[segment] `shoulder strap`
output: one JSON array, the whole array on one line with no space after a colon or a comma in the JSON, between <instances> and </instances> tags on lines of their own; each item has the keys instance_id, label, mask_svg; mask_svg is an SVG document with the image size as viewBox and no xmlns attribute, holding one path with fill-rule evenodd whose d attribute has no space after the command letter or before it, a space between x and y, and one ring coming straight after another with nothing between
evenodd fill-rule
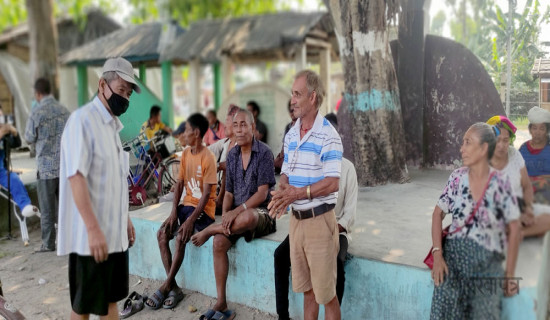
<instances>
[{"instance_id":1,"label":"shoulder strap","mask_svg":"<svg viewBox=\"0 0 550 320\"><path fill-rule=\"evenodd\" d=\"M472 212L465 223L461 226L456 229L452 232L448 233L451 234L458 233L465 226L471 223L471 222L475 216L485 196L485 194L492 179L496 172L497 171L494 171L490 173L489 177L482 194L480 199L477 202Z\"/></svg>"}]
</instances>

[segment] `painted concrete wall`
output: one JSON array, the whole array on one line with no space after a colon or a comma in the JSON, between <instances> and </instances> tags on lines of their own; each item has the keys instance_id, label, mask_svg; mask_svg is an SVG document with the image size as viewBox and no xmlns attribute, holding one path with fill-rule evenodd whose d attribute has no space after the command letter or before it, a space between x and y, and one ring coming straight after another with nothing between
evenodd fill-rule
<instances>
[{"instance_id":1,"label":"painted concrete wall","mask_svg":"<svg viewBox=\"0 0 550 320\"><path fill-rule=\"evenodd\" d=\"M433 287L428 270L361 258L354 258L346 263L346 284L342 309L342 319L428 319L430 310ZM242 304L275 314L275 295L273 269L273 252L279 243L275 241L260 239L247 243L241 239L229 252L229 273L227 286L227 297L229 301ZM165 273L160 259L160 255L156 239L156 234L161 222L132 218L136 229L137 237L135 245L130 251L130 273L143 277L161 280L165 279ZM212 297L216 296L211 239L203 247L197 248L190 244L187 247L183 265L176 279L179 284L190 290L197 291ZM501 319L535 319L534 306L532 295L535 290L521 290L519 296L504 300L504 313ZM291 318L301 319L303 296L289 292ZM319 319L324 318L322 311Z\"/></svg>"}]
</instances>

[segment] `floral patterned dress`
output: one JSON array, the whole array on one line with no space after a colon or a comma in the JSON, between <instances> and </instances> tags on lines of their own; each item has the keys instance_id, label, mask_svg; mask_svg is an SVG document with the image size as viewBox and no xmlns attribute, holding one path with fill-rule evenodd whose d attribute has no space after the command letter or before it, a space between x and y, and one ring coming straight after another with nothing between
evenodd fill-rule
<instances>
[{"instance_id":1,"label":"floral patterned dress","mask_svg":"<svg viewBox=\"0 0 550 320\"><path fill-rule=\"evenodd\" d=\"M500 319L500 302L502 294L501 286L503 274L502 264L507 247L506 227L508 223L519 218L520 212L507 175L501 172L495 171L489 183L478 210L471 224L464 225L476 205L470 191L468 174L469 170L466 166L454 171L449 178L437 205L445 213L452 214L451 233L459 227L464 226L460 231L448 236L444 244L443 255L449 270L449 274L441 285L435 287L432 300L431 319Z\"/></svg>"}]
</instances>

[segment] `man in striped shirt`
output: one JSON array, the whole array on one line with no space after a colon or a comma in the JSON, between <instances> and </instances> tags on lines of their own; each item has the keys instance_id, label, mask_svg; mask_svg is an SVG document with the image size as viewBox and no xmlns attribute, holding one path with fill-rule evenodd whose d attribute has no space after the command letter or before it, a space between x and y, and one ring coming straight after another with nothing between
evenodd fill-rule
<instances>
[{"instance_id":1,"label":"man in striped shirt","mask_svg":"<svg viewBox=\"0 0 550 320\"><path fill-rule=\"evenodd\" d=\"M285 136L284 149L284 158L279 189L273 192L273 198L268 207L271 217L280 217L289 205L292 205L292 215L290 221L289 233L293 291L304 293L304 319L318 319L319 304L325 305L325 319L341 319L339 304L336 294L336 276L337 272L336 259L339 247L339 232L334 210L338 191L342 157L342 144L339 135L331 125L319 112L325 92L319 76L310 70L303 70L296 75L292 88L292 103L295 115L298 119L295 125Z\"/></svg>"},{"instance_id":2,"label":"man in striped shirt","mask_svg":"<svg viewBox=\"0 0 550 320\"><path fill-rule=\"evenodd\" d=\"M123 58L112 58L105 62L102 75L99 81L97 97L73 113L68 120L61 139L60 182L58 236L57 255L69 255L69 281L72 310L71 319L88 319L90 313L118 320L117 302L128 295L128 248L133 245L135 238L135 230L128 214L128 192L129 154L123 150L119 135L123 127L118 117L128 109L131 91L141 92L134 78L132 64Z\"/></svg>"}]
</instances>

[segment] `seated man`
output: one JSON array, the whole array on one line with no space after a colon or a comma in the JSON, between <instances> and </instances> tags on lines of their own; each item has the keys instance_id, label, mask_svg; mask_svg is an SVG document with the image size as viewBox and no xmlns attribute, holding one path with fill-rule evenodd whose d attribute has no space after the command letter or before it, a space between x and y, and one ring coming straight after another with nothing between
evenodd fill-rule
<instances>
[{"instance_id":1,"label":"seated man","mask_svg":"<svg viewBox=\"0 0 550 320\"><path fill-rule=\"evenodd\" d=\"M140 133L145 133L148 140L152 139L158 131L162 130L168 134L171 134L172 132L171 128L165 125L161 120L161 109L158 105L153 105L150 110L150 116L148 120L143 124L141 128Z\"/></svg>"},{"instance_id":2,"label":"seated man","mask_svg":"<svg viewBox=\"0 0 550 320\"><path fill-rule=\"evenodd\" d=\"M238 145L230 151L227 157L226 190L223 205L222 223L212 225L192 237L192 243L200 247L213 235L214 266L218 299L214 307L206 312L203 317L207 319L225 317L224 319L233 319L236 314L232 311L228 310L226 298L226 283L229 265L227 252L240 236L244 236L247 241L275 232L276 228L275 220L270 217L266 208L270 200L270 192L275 184L273 161L273 155L268 146L254 138L255 129L253 115L248 111L239 109L234 117L233 124L233 131L236 136Z\"/></svg>"},{"instance_id":3,"label":"seated man","mask_svg":"<svg viewBox=\"0 0 550 320\"><path fill-rule=\"evenodd\" d=\"M354 166L349 160L342 158L341 176L340 177L337 203L334 209L338 226L340 232L339 239L340 248L337 256L337 272L336 291L339 302L341 306L344 292L345 276L344 266L349 244L351 240L351 230L355 221L358 190L358 185L356 172ZM280 320L289 319L289 302L288 297L290 268L291 266L289 236L277 247L274 254L276 302L276 309ZM334 113L329 113L325 118L338 130L337 118Z\"/></svg>"},{"instance_id":4,"label":"seated man","mask_svg":"<svg viewBox=\"0 0 550 320\"><path fill-rule=\"evenodd\" d=\"M217 119L217 115L215 110L209 110L207 113L207 118L209 122L209 129L205 135L204 139L204 143L209 146L222 139L226 137L225 127L223 123L222 123Z\"/></svg>"},{"instance_id":5,"label":"seated man","mask_svg":"<svg viewBox=\"0 0 550 320\"><path fill-rule=\"evenodd\" d=\"M15 172L8 172L7 161L5 150L8 148L14 148L21 145L21 141L15 128L12 124L2 123L0 125L0 185L8 190L8 173L9 175L9 189L11 192L12 198L20 209L23 216L27 217L39 213L38 208L32 205L28 194L23 183ZM0 117L4 117L0 107Z\"/></svg>"},{"instance_id":6,"label":"seated man","mask_svg":"<svg viewBox=\"0 0 550 320\"><path fill-rule=\"evenodd\" d=\"M528 113L529 126L528 126L532 139L524 143L519 150L525 161L525 166L532 183L535 193L534 192L533 212L535 216L533 223L523 229L523 235L527 237L532 236L541 235L550 230L550 190L549 186L550 180L550 141L549 137L550 131L550 112L535 106Z\"/></svg>"},{"instance_id":7,"label":"seated man","mask_svg":"<svg viewBox=\"0 0 550 320\"><path fill-rule=\"evenodd\" d=\"M170 215L161 226L157 234L162 261L168 278L155 293L149 297L145 304L148 308L156 310L162 307L167 309L174 308L183 298L183 292L176 282L175 277L183 262L185 247L195 229L200 231L214 222L216 177L216 166L214 156L202 143L203 138L208 128L208 122L204 116L198 113L190 116L185 124L184 138L189 147L183 150L178 180L176 185L172 210ZM173 258L168 242L176 236L175 252ZM186 193L181 205L179 200L185 187Z\"/></svg>"}]
</instances>

